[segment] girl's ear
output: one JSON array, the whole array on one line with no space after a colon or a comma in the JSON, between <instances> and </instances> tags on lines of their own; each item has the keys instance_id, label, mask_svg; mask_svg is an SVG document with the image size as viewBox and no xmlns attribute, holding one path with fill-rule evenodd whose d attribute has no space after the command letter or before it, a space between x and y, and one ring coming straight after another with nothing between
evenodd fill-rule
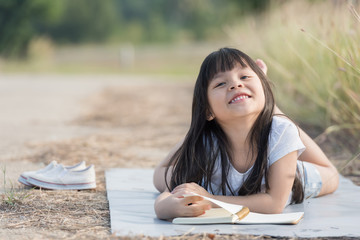
<instances>
[{"instance_id":1,"label":"girl's ear","mask_svg":"<svg viewBox=\"0 0 360 240\"><path fill-rule=\"evenodd\" d=\"M263 60L259 59L258 58L255 62L258 66L265 74L266 76L267 72L267 66Z\"/></svg>"},{"instance_id":2,"label":"girl's ear","mask_svg":"<svg viewBox=\"0 0 360 240\"><path fill-rule=\"evenodd\" d=\"M209 110L207 116L207 121L212 121L215 117Z\"/></svg>"}]
</instances>

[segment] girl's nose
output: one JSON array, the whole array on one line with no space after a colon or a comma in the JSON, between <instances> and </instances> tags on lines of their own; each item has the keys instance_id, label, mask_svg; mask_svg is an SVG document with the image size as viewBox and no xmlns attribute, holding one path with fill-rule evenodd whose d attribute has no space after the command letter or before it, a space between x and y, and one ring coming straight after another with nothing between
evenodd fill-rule
<instances>
[{"instance_id":1,"label":"girl's nose","mask_svg":"<svg viewBox=\"0 0 360 240\"><path fill-rule=\"evenodd\" d=\"M234 90L235 88L239 88L244 87L244 86L242 82L237 82L233 83L230 87L230 90Z\"/></svg>"}]
</instances>

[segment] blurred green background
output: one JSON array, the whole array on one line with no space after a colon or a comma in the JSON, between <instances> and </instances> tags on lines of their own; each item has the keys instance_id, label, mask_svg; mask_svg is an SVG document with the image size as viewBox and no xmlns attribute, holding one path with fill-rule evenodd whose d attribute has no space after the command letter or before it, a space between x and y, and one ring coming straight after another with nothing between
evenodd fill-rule
<instances>
[{"instance_id":1,"label":"blurred green background","mask_svg":"<svg viewBox=\"0 0 360 240\"><path fill-rule=\"evenodd\" d=\"M295 120L307 128L312 136L318 136L318 141L331 140L340 150L347 149L357 158L360 147L360 32L359 1L327 0L276 1L262 0L78 0L0 0L0 73L14 73L97 74L146 74L174 76L183 76L194 82L201 63L205 56L212 51L224 46L235 47L247 53L254 58L261 58L267 63L269 70L268 74L274 83L277 100L280 107Z\"/></svg>"}]
</instances>

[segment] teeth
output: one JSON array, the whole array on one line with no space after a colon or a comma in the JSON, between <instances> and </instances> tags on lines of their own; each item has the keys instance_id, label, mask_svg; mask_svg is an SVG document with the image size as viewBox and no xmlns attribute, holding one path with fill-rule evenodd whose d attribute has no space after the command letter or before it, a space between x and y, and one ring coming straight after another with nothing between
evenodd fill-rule
<instances>
[{"instance_id":1,"label":"teeth","mask_svg":"<svg viewBox=\"0 0 360 240\"><path fill-rule=\"evenodd\" d=\"M239 100L245 99L249 98L249 96L244 95L237 97L230 102L233 103Z\"/></svg>"}]
</instances>

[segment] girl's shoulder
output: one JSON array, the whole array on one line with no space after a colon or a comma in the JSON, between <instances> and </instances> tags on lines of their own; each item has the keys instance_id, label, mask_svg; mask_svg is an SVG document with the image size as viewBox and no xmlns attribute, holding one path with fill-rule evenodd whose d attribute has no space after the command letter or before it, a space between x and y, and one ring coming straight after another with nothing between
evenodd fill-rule
<instances>
[{"instance_id":1,"label":"girl's shoulder","mask_svg":"<svg viewBox=\"0 0 360 240\"><path fill-rule=\"evenodd\" d=\"M289 127L293 127L297 128L294 122L284 115L275 115L277 116L273 116L272 125L272 129L280 129Z\"/></svg>"},{"instance_id":2,"label":"girl's shoulder","mask_svg":"<svg viewBox=\"0 0 360 240\"><path fill-rule=\"evenodd\" d=\"M299 130L295 123L288 118L284 116L274 116L273 119L270 133L269 137L268 148L268 155L270 159L270 165L285 155L293 151L298 151L299 156L305 148L300 138Z\"/></svg>"},{"instance_id":3,"label":"girl's shoulder","mask_svg":"<svg viewBox=\"0 0 360 240\"><path fill-rule=\"evenodd\" d=\"M299 136L299 132L298 128L295 123L285 116L274 116L272 122L270 134L270 140L277 142L280 138L284 138L293 137Z\"/></svg>"}]
</instances>

